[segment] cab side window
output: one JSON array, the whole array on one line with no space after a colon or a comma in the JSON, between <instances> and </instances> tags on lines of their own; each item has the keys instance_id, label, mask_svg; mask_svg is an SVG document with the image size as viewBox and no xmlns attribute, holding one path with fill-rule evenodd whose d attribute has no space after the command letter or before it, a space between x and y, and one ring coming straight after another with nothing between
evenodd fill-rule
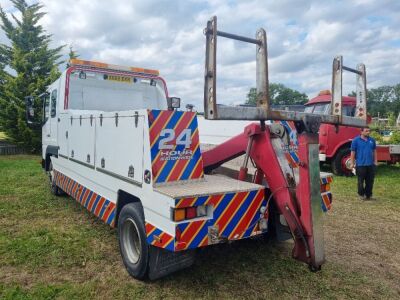
<instances>
[{"instance_id":1,"label":"cab side window","mask_svg":"<svg viewBox=\"0 0 400 300\"><path fill-rule=\"evenodd\" d=\"M56 89L52 91L51 96L51 116L53 119L56 115L57 99L57 91Z\"/></svg>"},{"instance_id":2,"label":"cab side window","mask_svg":"<svg viewBox=\"0 0 400 300\"><path fill-rule=\"evenodd\" d=\"M49 118L50 110L50 95L48 94L46 94L42 96L43 102L43 124L45 124Z\"/></svg>"}]
</instances>

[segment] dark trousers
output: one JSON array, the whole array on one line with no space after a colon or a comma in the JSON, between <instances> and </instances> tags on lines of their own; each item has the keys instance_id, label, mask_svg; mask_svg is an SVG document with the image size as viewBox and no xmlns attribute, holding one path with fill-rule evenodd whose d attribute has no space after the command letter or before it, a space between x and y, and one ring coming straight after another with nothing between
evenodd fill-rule
<instances>
[{"instance_id":1,"label":"dark trousers","mask_svg":"<svg viewBox=\"0 0 400 300\"><path fill-rule=\"evenodd\" d=\"M372 196L372 192L375 174L375 167L374 165L372 166L364 166L356 167L356 173L358 177L358 194L361 196L365 196L368 198Z\"/></svg>"}]
</instances>

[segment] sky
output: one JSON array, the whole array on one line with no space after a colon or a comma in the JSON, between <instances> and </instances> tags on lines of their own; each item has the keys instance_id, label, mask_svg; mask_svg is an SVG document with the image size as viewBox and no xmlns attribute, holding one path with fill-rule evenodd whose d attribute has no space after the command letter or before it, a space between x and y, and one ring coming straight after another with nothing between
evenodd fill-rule
<instances>
[{"instance_id":1,"label":"sky","mask_svg":"<svg viewBox=\"0 0 400 300\"><path fill-rule=\"evenodd\" d=\"M174 1L157 0L77 0L73 1L53 0L42 0L46 14L40 22L48 33L53 35L53 46L68 45L63 52L67 55L70 45L84 59L123 65L158 69L167 83L170 96L180 97L184 105L188 103L194 104L197 110L202 111L204 78L205 42L203 30L211 16L218 16L218 30L253 37L259 27L267 30L269 74L269 81L283 84L306 94L311 98L317 95L320 90L330 89L333 57L343 55L345 66L354 67L361 62L366 65L368 88L400 83L400 0L313 1L297 0L282 0L278 1L260 0L238 1L229 0L223 1L178 0ZM243 103L250 88L255 86L255 46L218 37L217 76L217 102L223 104ZM355 89L355 75L344 73L344 94ZM7 13L16 13L9 0L0 0L0 4ZM6 42L4 34L0 33L0 43Z\"/></svg>"}]
</instances>

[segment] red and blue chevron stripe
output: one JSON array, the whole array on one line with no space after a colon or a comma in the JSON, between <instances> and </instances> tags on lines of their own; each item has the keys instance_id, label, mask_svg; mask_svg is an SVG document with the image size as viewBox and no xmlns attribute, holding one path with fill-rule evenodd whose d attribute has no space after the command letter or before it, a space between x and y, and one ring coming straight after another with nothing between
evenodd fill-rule
<instances>
[{"instance_id":1,"label":"red and blue chevron stripe","mask_svg":"<svg viewBox=\"0 0 400 300\"><path fill-rule=\"evenodd\" d=\"M155 226L151 224L146 222L145 226L148 244L151 245L158 247L163 248L167 250L174 251L175 238L167 233L161 230Z\"/></svg>"},{"instance_id":2,"label":"red and blue chevron stripe","mask_svg":"<svg viewBox=\"0 0 400 300\"><path fill-rule=\"evenodd\" d=\"M150 144L152 164L153 181L156 183L168 182L200 178L204 176L203 169L203 163L200 148L199 137L196 113L192 112L148 110L148 114L149 126ZM161 139L166 138L160 135L162 129L170 129L174 131L174 135L168 144L171 148L167 150L159 148ZM176 139L185 129L189 129L191 133L190 140L191 142L189 147L185 149L185 145L176 145ZM169 154L174 153L173 157ZM166 152L168 155L164 156Z\"/></svg>"},{"instance_id":3,"label":"red and blue chevron stripe","mask_svg":"<svg viewBox=\"0 0 400 300\"><path fill-rule=\"evenodd\" d=\"M325 191L325 185L329 185L333 180L333 177L329 175L324 177L320 178L321 190L321 200L322 201L321 206L323 211L326 212L330 210L332 205L332 193L329 191Z\"/></svg>"},{"instance_id":4,"label":"red and blue chevron stripe","mask_svg":"<svg viewBox=\"0 0 400 300\"><path fill-rule=\"evenodd\" d=\"M288 149L284 149L284 152L287 160L289 164L292 168L297 168L299 163L299 159L297 151L298 146L297 135L297 131L292 121L276 121L285 127L289 136L289 142Z\"/></svg>"},{"instance_id":5,"label":"red and blue chevron stripe","mask_svg":"<svg viewBox=\"0 0 400 300\"><path fill-rule=\"evenodd\" d=\"M333 181L333 177L330 175L324 177L321 177L320 181L322 186L322 184L327 184L332 182Z\"/></svg>"},{"instance_id":6,"label":"red and blue chevron stripe","mask_svg":"<svg viewBox=\"0 0 400 300\"><path fill-rule=\"evenodd\" d=\"M176 243L180 245L174 250L181 250L207 246L208 244L208 231L210 226L218 228L219 236L221 240L235 240L249 237L257 233L261 233L258 228L258 222L260 218L260 210L261 206L269 206L265 197L264 189L245 192L230 193L208 196L176 199L176 208L204 205L211 205L213 208L213 218L206 220L200 220L178 224L177 229L179 239Z\"/></svg>"},{"instance_id":7,"label":"red and blue chevron stripe","mask_svg":"<svg viewBox=\"0 0 400 300\"><path fill-rule=\"evenodd\" d=\"M111 227L115 227L115 223L116 205L111 201L99 195L93 191L87 188L75 181L69 177L55 170L54 171L54 178L56 185L62 189L66 193L77 201L89 211L111 226Z\"/></svg>"},{"instance_id":8,"label":"red and blue chevron stripe","mask_svg":"<svg viewBox=\"0 0 400 300\"><path fill-rule=\"evenodd\" d=\"M326 212L330 210L331 209L332 201L332 193L328 191L328 192L321 193L322 202L321 205L323 211Z\"/></svg>"}]
</instances>

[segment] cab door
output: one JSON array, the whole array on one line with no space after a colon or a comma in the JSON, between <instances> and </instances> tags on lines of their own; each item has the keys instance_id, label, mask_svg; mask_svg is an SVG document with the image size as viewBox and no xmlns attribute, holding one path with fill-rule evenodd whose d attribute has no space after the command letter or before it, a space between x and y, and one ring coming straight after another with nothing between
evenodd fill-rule
<instances>
[{"instance_id":1,"label":"cab door","mask_svg":"<svg viewBox=\"0 0 400 300\"><path fill-rule=\"evenodd\" d=\"M57 119L57 89L51 89L50 93L46 93L42 95L43 108L42 139L43 149L43 153L46 153L46 149L48 145L57 146L57 128L58 124Z\"/></svg>"},{"instance_id":2,"label":"cab door","mask_svg":"<svg viewBox=\"0 0 400 300\"><path fill-rule=\"evenodd\" d=\"M50 95L49 93L45 93L40 97L42 98L43 108L42 129L42 136L43 154L47 153L46 152L47 145L51 144L50 143L51 133L51 126L50 109L51 103L50 99Z\"/></svg>"},{"instance_id":3,"label":"cab door","mask_svg":"<svg viewBox=\"0 0 400 300\"><path fill-rule=\"evenodd\" d=\"M53 89L50 94L50 116L49 120L50 122L50 136L49 143L52 145L56 146L58 145L57 141L58 125L58 120L57 103L58 93L57 89Z\"/></svg>"}]
</instances>

